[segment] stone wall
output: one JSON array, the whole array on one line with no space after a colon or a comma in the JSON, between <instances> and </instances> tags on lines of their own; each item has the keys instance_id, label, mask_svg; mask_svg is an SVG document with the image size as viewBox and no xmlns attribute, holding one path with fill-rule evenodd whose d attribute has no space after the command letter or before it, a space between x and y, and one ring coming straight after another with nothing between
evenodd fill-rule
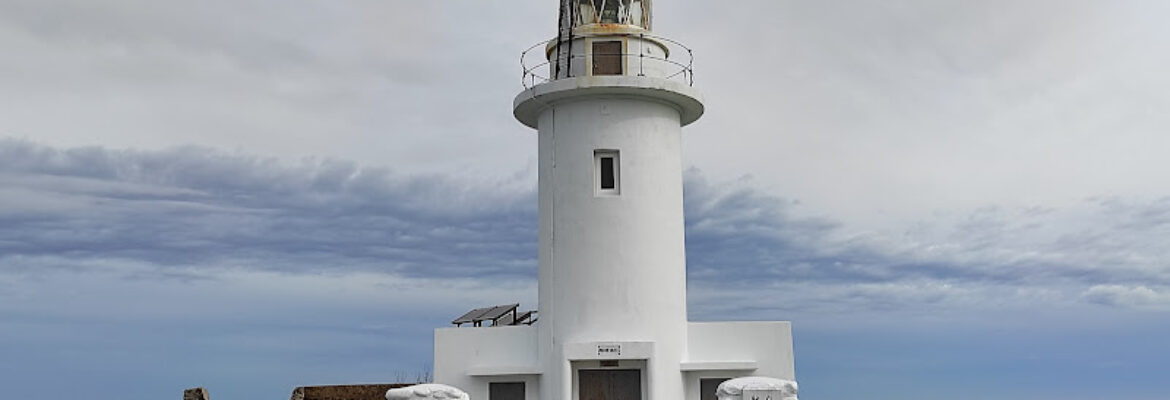
<instances>
[{"instance_id":1,"label":"stone wall","mask_svg":"<svg viewBox=\"0 0 1170 400\"><path fill-rule=\"evenodd\" d=\"M410 386L415 384L365 384L363 385L349 385L315 386L298 387L292 392L291 400L385 400L385 394L389 389Z\"/></svg>"}]
</instances>

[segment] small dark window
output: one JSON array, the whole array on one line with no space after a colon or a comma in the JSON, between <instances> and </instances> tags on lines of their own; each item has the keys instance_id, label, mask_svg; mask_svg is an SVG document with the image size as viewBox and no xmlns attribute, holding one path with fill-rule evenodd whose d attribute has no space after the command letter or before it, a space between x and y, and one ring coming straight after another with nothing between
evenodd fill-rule
<instances>
[{"instance_id":1,"label":"small dark window","mask_svg":"<svg viewBox=\"0 0 1170 400\"><path fill-rule=\"evenodd\" d=\"M623 75L622 62L622 42L618 41L599 41L592 44L593 61L593 75Z\"/></svg>"},{"instance_id":2,"label":"small dark window","mask_svg":"<svg viewBox=\"0 0 1170 400\"><path fill-rule=\"evenodd\" d=\"M729 379L730 378L711 378L707 379L700 379L700 400L717 400L716 392L719 385L720 384Z\"/></svg>"},{"instance_id":3,"label":"small dark window","mask_svg":"<svg viewBox=\"0 0 1170 400\"><path fill-rule=\"evenodd\" d=\"M601 189L615 189L614 158L610 156L604 156L600 158L600 185Z\"/></svg>"},{"instance_id":4,"label":"small dark window","mask_svg":"<svg viewBox=\"0 0 1170 400\"><path fill-rule=\"evenodd\" d=\"M489 385L489 400L525 400L525 382L491 382Z\"/></svg>"}]
</instances>

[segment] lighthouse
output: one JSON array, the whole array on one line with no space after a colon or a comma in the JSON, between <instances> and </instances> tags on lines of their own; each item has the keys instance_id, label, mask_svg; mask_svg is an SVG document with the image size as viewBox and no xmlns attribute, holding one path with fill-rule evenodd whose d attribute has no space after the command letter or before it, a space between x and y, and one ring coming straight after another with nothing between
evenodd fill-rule
<instances>
[{"instance_id":1,"label":"lighthouse","mask_svg":"<svg viewBox=\"0 0 1170 400\"><path fill-rule=\"evenodd\" d=\"M682 172L682 128L701 118L705 109L701 94L692 86L691 51L678 42L651 32L652 10L650 0L562 0L556 37L529 50L523 58L524 87L514 100L513 114L521 124L536 130L539 162L539 301L537 313L519 313L514 305L479 308L453 321L459 327L436 329L434 381L459 387L475 399L506 400L712 400L717 384L731 378L756 375L794 380L791 333L788 322L688 322L686 306L686 272Z\"/></svg>"}]
</instances>

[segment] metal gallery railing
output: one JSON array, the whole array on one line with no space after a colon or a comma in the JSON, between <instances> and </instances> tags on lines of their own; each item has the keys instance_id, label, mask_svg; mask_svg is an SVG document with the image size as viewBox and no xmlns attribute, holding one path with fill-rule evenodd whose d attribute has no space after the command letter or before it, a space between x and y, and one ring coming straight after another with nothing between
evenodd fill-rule
<instances>
[{"instance_id":1,"label":"metal gallery railing","mask_svg":"<svg viewBox=\"0 0 1170 400\"><path fill-rule=\"evenodd\" d=\"M658 63L667 66L668 70L662 71L664 79L680 80L689 86L694 86L694 58L692 49L675 40L646 33L615 34L619 37L638 38L639 47L636 53L625 51L618 54L609 53L598 56L607 57L619 57L627 60L626 65L630 70L622 75L646 76L647 63ZM583 65L589 65L593 54L568 54L567 58L560 55L559 49L549 47L556 39L550 39L536 44L523 51L519 59L522 69L522 84L526 89L551 81L552 63L548 58L549 53L563 62L564 69L558 79L574 77L572 72L573 60L586 59ZM655 42L667 48L664 56L646 54L642 47L649 42ZM570 46L573 41L583 36L575 36L570 39L561 41L559 45Z\"/></svg>"}]
</instances>

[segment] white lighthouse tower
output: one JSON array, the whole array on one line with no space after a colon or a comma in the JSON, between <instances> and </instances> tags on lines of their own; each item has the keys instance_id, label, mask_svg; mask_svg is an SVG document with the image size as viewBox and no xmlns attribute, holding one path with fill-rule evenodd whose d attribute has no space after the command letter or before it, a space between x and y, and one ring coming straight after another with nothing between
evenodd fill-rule
<instances>
[{"instance_id":1,"label":"white lighthouse tower","mask_svg":"<svg viewBox=\"0 0 1170 400\"><path fill-rule=\"evenodd\" d=\"M539 317L521 318L514 305L474 310L455 322L479 327L438 329L435 342L435 381L467 390L473 399L508 400L681 400L713 400L714 386L728 378L758 375L794 380L790 325L786 322L688 323L686 308L686 276L681 149L681 128L697 120L705 112L700 94L691 86L690 51L677 43L652 34L650 0L562 0L559 36L540 48L541 63L525 69L525 89L514 99L514 117L538 132L539 173Z\"/></svg>"}]
</instances>

